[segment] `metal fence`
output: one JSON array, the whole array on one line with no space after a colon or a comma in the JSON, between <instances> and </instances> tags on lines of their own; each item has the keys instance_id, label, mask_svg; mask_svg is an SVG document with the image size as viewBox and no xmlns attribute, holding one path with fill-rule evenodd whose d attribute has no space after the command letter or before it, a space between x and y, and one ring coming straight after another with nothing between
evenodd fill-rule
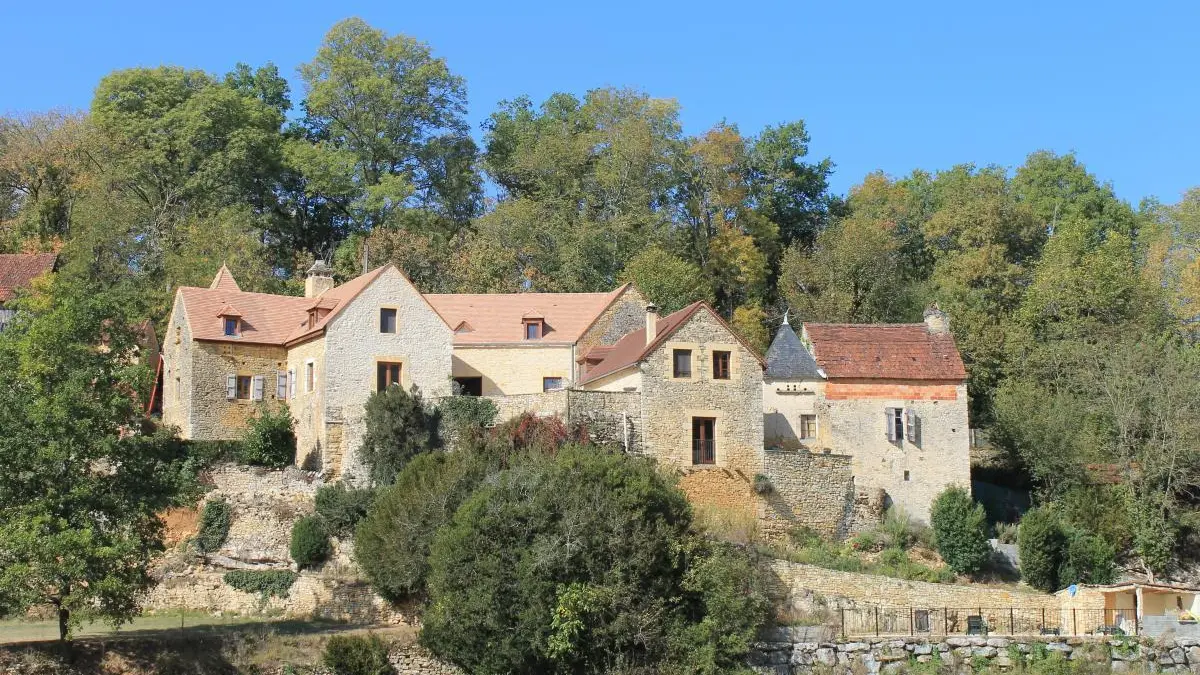
<instances>
[{"instance_id":1,"label":"metal fence","mask_svg":"<svg viewBox=\"0 0 1200 675\"><path fill-rule=\"evenodd\" d=\"M1094 635L1138 635L1135 609L1077 609L1002 607L998 608L978 607L969 608L899 607L874 606L836 609L833 619L836 628L843 637L925 635L937 636L958 635L1056 635L1071 636Z\"/></svg>"}]
</instances>

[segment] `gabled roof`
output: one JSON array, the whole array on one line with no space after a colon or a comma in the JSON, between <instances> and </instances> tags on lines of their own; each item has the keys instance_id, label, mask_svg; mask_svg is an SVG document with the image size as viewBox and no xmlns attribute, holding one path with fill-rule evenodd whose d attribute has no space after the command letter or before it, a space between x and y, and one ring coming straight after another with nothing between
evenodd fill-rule
<instances>
[{"instance_id":1,"label":"gabled roof","mask_svg":"<svg viewBox=\"0 0 1200 675\"><path fill-rule=\"evenodd\" d=\"M950 332L931 332L926 324L838 324L804 323L804 334L812 348L812 353L817 364L829 378L961 381L966 379L965 367Z\"/></svg>"},{"instance_id":2,"label":"gabled roof","mask_svg":"<svg viewBox=\"0 0 1200 675\"><path fill-rule=\"evenodd\" d=\"M13 299L16 295L17 290L28 287L33 279L45 273L53 271L57 262L57 255L53 253L45 254L0 254L0 302Z\"/></svg>"},{"instance_id":3,"label":"gabled roof","mask_svg":"<svg viewBox=\"0 0 1200 675\"><path fill-rule=\"evenodd\" d=\"M729 332L731 336L748 349L761 364L762 360L752 347L746 344L728 324L710 307L704 301L699 301L660 319L656 323L655 338L647 345L645 326L626 335L613 346L605 358L582 377L579 384L584 384L625 369L643 360L670 338L672 334L698 311L708 311Z\"/></svg>"},{"instance_id":4,"label":"gabled roof","mask_svg":"<svg viewBox=\"0 0 1200 675\"><path fill-rule=\"evenodd\" d=\"M784 321L767 351L765 376L771 379L786 380L823 379L824 376L813 357L790 326L785 317Z\"/></svg>"},{"instance_id":5,"label":"gabled roof","mask_svg":"<svg viewBox=\"0 0 1200 675\"><path fill-rule=\"evenodd\" d=\"M497 294L429 294L424 296L448 325L457 327L468 321L469 332L455 332L454 345L491 344L570 345L578 341L596 319L626 289L627 285L606 293L519 293ZM524 320L539 319L544 322L545 332L542 338L535 340L525 340Z\"/></svg>"},{"instance_id":6,"label":"gabled roof","mask_svg":"<svg viewBox=\"0 0 1200 675\"><path fill-rule=\"evenodd\" d=\"M240 291L240 288L227 266L222 264L209 287L211 289L230 291Z\"/></svg>"}]
</instances>

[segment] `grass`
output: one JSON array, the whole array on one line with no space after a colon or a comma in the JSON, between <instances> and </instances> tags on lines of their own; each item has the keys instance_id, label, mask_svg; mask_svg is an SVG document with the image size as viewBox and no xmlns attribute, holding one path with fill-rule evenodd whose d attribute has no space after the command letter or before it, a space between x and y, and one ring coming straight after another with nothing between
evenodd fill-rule
<instances>
[{"instance_id":1,"label":"grass","mask_svg":"<svg viewBox=\"0 0 1200 675\"><path fill-rule=\"evenodd\" d=\"M897 545L890 545L876 555L860 551L865 537L856 537L851 543L843 544L826 541L808 530L798 529L792 533L790 542L763 548L763 554L793 562L848 572L879 575L908 580L938 583L953 583L957 578L948 568L931 566L915 560L909 551ZM915 537L906 542L910 544L918 541ZM872 542L885 537L871 537Z\"/></svg>"}]
</instances>

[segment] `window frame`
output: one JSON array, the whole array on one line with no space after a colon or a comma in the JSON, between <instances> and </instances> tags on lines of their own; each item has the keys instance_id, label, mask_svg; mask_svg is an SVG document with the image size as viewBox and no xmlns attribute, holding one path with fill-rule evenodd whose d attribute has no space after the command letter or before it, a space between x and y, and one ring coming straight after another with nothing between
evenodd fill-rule
<instances>
[{"instance_id":1,"label":"window frame","mask_svg":"<svg viewBox=\"0 0 1200 675\"><path fill-rule=\"evenodd\" d=\"M381 307L379 314L379 332L382 334L396 334L398 331L398 309L394 307ZM387 329L386 319L390 318L390 330Z\"/></svg>"},{"instance_id":2,"label":"window frame","mask_svg":"<svg viewBox=\"0 0 1200 675\"><path fill-rule=\"evenodd\" d=\"M253 392L253 375L236 375L235 394L235 400L240 401L251 401Z\"/></svg>"},{"instance_id":3,"label":"window frame","mask_svg":"<svg viewBox=\"0 0 1200 675\"><path fill-rule=\"evenodd\" d=\"M554 391L559 391L565 388L565 378L562 376L543 376L542 381L543 393ZM552 380L557 380L559 386L552 388L547 388L548 381Z\"/></svg>"},{"instance_id":4,"label":"window frame","mask_svg":"<svg viewBox=\"0 0 1200 675\"><path fill-rule=\"evenodd\" d=\"M811 441L817 439L819 432L819 423L816 413L801 413L799 421L800 427L798 437L799 441ZM806 427L808 422L811 422L811 435L808 435Z\"/></svg>"},{"instance_id":5,"label":"window frame","mask_svg":"<svg viewBox=\"0 0 1200 675\"><path fill-rule=\"evenodd\" d=\"M305 393L312 393L315 389L316 379L315 362L311 359L305 361Z\"/></svg>"},{"instance_id":6,"label":"window frame","mask_svg":"<svg viewBox=\"0 0 1200 675\"><path fill-rule=\"evenodd\" d=\"M544 321L540 319L527 319L522 321L523 327L523 339L527 341L536 340L541 340L544 336ZM535 334L531 338L530 333L532 328Z\"/></svg>"},{"instance_id":7,"label":"window frame","mask_svg":"<svg viewBox=\"0 0 1200 675\"><path fill-rule=\"evenodd\" d=\"M733 354L731 350L723 349L714 349L711 353L711 368L713 380L728 381L732 379L732 368ZM723 361L723 369L718 369L718 363ZM719 359L718 355L724 358Z\"/></svg>"},{"instance_id":8,"label":"window frame","mask_svg":"<svg viewBox=\"0 0 1200 675\"><path fill-rule=\"evenodd\" d=\"M404 365L402 361L394 361L378 360L376 363L376 383L375 392L382 392L392 385L398 385L403 387L403 383ZM394 369L395 375L395 379L391 377Z\"/></svg>"},{"instance_id":9,"label":"window frame","mask_svg":"<svg viewBox=\"0 0 1200 675\"><path fill-rule=\"evenodd\" d=\"M716 434L717 417L695 415L690 417L691 425L691 432L689 436L692 448L692 466L714 466L718 465L717 458ZM702 430L705 423L708 423L711 434L707 439L697 437L698 430ZM704 454L705 448L702 443L708 443L707 449L711 454L706 458Z\"/></svg>"},{"instance_id":10,"label":"window frame","mask_svg":"<svg viewBox=\"0 0 1200 675\"><path fill-rule=\"evenodd\" d=\"M241 333L240 326L240 318L231 316L223 316L223 335L226 337L239 337ZM230 332L231 327L233 332Z\"/></svg>"},{"instance_id":11,"label":"window frame","mask_svg":"<svg viewBox=\"0 0 1200 675\"><path fill-rule=\"evenodd\" d=\"M680 347L671 347L671 373L673 379L692 379L694 374L693 361L694 350L690 348ZM687 362L687 368L686 372L682 371L679 366L679 360L681 356L686 356Z\"/></svg>"}]
</instances>

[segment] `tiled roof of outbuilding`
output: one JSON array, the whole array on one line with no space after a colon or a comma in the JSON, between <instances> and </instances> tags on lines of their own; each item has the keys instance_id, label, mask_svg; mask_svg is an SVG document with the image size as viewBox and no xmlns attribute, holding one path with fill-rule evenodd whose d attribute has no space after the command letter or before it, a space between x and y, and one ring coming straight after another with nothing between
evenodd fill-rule
<instances>
[{"instance_id":1,"label":"tiled roof of outbuilding","mask_svg":"<svg viewBox=\"0 0 1200 675\"><path fill-rule=\"evenodd\" d=\"M813 348L812 352L818 366L831 378L963 381L966 377L966 369L950 332L931 332L926 324L838 324L804 323L804 333Z\"/></svg>"},{"instance_id":2,"label":"tiled roof of outbuilding","mask_svg":"<svg viewBox=\"0 0 1200 675\"><path fill-rule=\"evenodd\" d=\"M0 302L10 300L15 297L17 290L29 286L33 279L54 269L57 262L57 255L52 253L45 254L0 254Z\"/></svg>"}]
</instances>

